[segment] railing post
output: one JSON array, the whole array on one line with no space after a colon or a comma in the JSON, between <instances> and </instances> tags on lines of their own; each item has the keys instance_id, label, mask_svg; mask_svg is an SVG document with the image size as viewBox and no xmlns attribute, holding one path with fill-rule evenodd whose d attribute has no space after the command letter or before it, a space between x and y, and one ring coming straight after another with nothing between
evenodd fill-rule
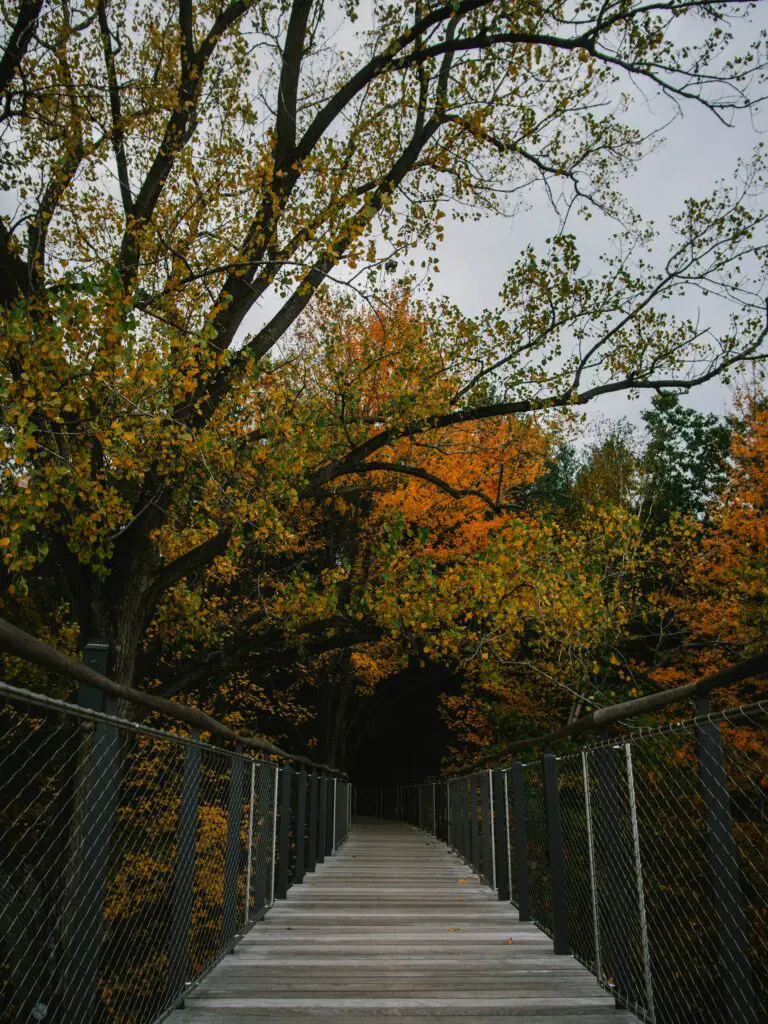
<instances>
[{"instance_id":1,"label":"railing post","mask_svg":"<svg viewBox=\"0 0 768 1024\"><path fill-rule=\"evenodd\" d=\"M631 745L628 741L624 744L626 764L635 875L635 885L637 896L640 927L646 1006L649 1024L655 1024L653 988L647 925L645 897L638 818Z\"/></svg>"},{"instance_id":2,"label":"railing post","mask_svg":"<svg viewBox=\"0 0 768 1024\"><path fill-rule=\"evenodd\" d=\"M446 786L446 842L449 847L453 845L451 817L451 802L452 798L451 781L447 779Z\"/></svg>"},{"instance_id":3,"label":"railing post","mask_svg":"<svg viewBox=\"0 0 768 1024\"><path fill-rule=\"evenodd\" d=\"M306 812L307 778L305 769L301 768L296 773L296 785L297 789L296 800L296 834L295 838L296 848L294 871L294 883L298 884L303 881L305 869L306 825Z\"/></svg>"},{"instance_id":4,"label":"railing post","mask_svg":"<svg viewBox=\"0 0 768 1024\"><path fill-rule=\"evenodd\" d=\"M542 764L549 860L550 889L551 889L554 954L565 955L570 953L568 931L568 915L562 835L557 772L557 760L554 753L546 752L542 758Z\"/></svg>"},{"instance_id":5,"label":"railing post","mask_svg":"<svg viewBox=\"0 0 768 1024\"><path fill-rule=\"evenodd\" d=\"M495 886L499 901L508 901L510 897L509 876L509 831L506 780L506 773L496 769L492 774L492 787L495 857Z\"/></svg>"},{"instance_id":6,"label":"railing post","mask_svg":"<svg viewBox=\"0 0 768 1024\"><path fill-rule=\"evenodd\" d=\"M476 774L470 777L470 802L471 824L471 863L474 870L479 876L481 872L481 868L480 861L481 857L480 842L480 803L479 780Z\"/></svg>"},{"instance_id":7,"label":"railing post","mask_svg":"<svg viewBox=\"0 0 768 1024\"><path fill-rule=\"evenodd\" d=\"M228 807L228 823L224 870L223 910L222 917L221 948L222 953L230 953L234 947L237 925L237 880L239 872L241 853L241 831L243 775L244 760L239 744L231 756L231 764Z\"/></svg>"},{"instance_id":8,"label":"railing post","mask_svg":"<svg viewBox=\"0 0 768 1024\"><path fill-rule=\"evenodd\" d=\"M278 838L279 785L279 778L280 770L278 764L274 763L274 771L272 801L272 829L271 852L271 884L270 899L267 905L270 908L274 903L275 899L277 870Z\"/></svg>"},{"instance_id":9,"label":"railing post","mask_svg":"<svg viewBox=\"0 0 768 1024\"><path fill-rule=\"evenodd\" d=\"M251 757L250 762L250 772L248 834L245 900L245 921L246 929L250 921L251 891L253 860L253 830L255 807L255 783L256 763Z\"/></svg>"},{"instance_id":10,"label":"railing post","mask_svg":"<svg viewBox=\"0 0 768 1024\"><path fill-rule=\"evenodd\" d=\"M594 945L595 949L595 974L601 981L603 976L602 967L599 910L599 899L595 861L594 840L588 755L587 751L581 751L585 810L591 901Z\"/></svg>"},{"instance_id":11,"label":"railing post","mask_svg":"<svg viewBox=\"0 0 768 1024\"><path fill-rule=\"evenodd\" d=\"M315 872L317 860L317 837L318 815L318 773L313 769L309 776L309 808L307 854L307 872Z\"/></svg>"},{"instance_id":12,"label":"railing post","mask_svg":"<svg viewBox=\"0 0 768 1024\"><path fill-rule=\"evenodd\" d=\"M432 782L432 834L437 838L437 829L436 806L436 783Z\"/></svg>"},{"instance_id":13,"label":"railing post","mask_svg":"<svg viewBox=\"0 0 768 1024\"><path fill-rule=\"evenodd\" d=\"M104 927L104 911L107 889L109 852L119 793L120 745L117 727L103 722L96 722L91 731L90 758L86 771L81 808L73 823L78 835L73 837L79 848L71 921L70 971L67 995L64 1000L66 1019L90 1024L96 1010L98 977ZM82 707L114 715L117 701L90 685L80 685L78 701ZM108 644L92 642L85 646L84 661L97 671L107 675Z\"/></svg>"},{"instance_id":14,"label":"railing post","mask_svg":"<svg viewBox=\"0 0 768 1024\"><path fill-rule=\"evenodd\" d=\"M316 857L317 863L323 863L325 856L326 839L327 791L327 780L325 774L321 773L318 780L319 786L319 803L317 833L317 848Z\"/></svg>"},{"instance_id":15,"label":"railing post","mask_svg":"<svg viewBox=\"0 0 768 1024\"><path fill-rule=\"evenodd\" d=\"M292 770L286 762L279 770L280 788L278 859L275 892L276 899L286 899L289 887L290 830L291 822L291 806Z\"/></svg>"},{"instance_id":16,"label":"railing post","mask_svg":"<svg viewBox=\"0 0 768 1024\"><path fill-rule=\"evenodd\" d=\"M166 992L169 1004L178 1006L184 995L188 971L190 931L194 894L195 853L197 840L201 750L198 744L199 730L193 729L192 742L186 747L182 780L182 789L177 832L178 838L174 872L173 904L171 912L169 970Z\"/></svg>"},{"instance_id":17,"label":"railing post","mask_svg":"<svg viewBox=\"0 0 768 1024\"><path fill-rule=\"evenodd\" d=\"M331 856L334 852L334 847L333 840L336 806L335 808L335 777L328 776L326 780L326 818L325 841L325 856Z\"/></svg>"},{"instance_id":18,"label":"railing post","mask_svg":"<svg viewBox=\"0 0 768 1024\"><path fill-rule=\"evenodd\" d=\"M462 856L466 864L471 864L471 825L470 788L471 784L469 775L462 781L461 792L463 810L462 817L463 832L462 839L463 843Z\"/></svg>"},{"instance_id":19,"label":"railing post","mask_svg":"<svg viewBox=\"0 0 768 1024\"><path fill-rule=\"evenodd\" d=\"M614 745L604 737L605 742L595 753L599 781L593 795L593 832L596 850L597 874L603 881L602 907L604 911L600 940L603 980L612 979L610 983L617 1006L625 1006L631 998L633 974L630 959L634 945L630 932L632 915L628 899L628 879L631 869L630 855L626 848L626 821L627 807L622 795L621 776L626 774L624 762L620 758L621 748Z\"/></svg>"},{"instance_id":20,"label":"railing post","mask_svg":"<svg viewBox=\"0 0 768 1024\"><path fill-rule=\"evenodd\" d=\"M516 884L518 904L518 915L521 922L530 921L529 867L524 789L523 766L521 762L514 761L511 769L515 831L515 854Z\"/></svg>"},{"instance_id":21,"label":"railing post","mask_svg":"<svg viewBox=\"0 0 768 1024\"><path fill-rule=\"evenodd\" d=\"M718 923L717 929L722 964L721 983L724 989L729 1024L746 1024L755 1020L756 1005L751 967L747 954L746 920L736 844L733 833L731 806L721 733L718 722L704 721L696 724L696 739L701 790L706 828L706 836L713 902ZM705 697L697 700L696 711L698 718L710 714L709 700Z\"/></svg>"},{"instance_id":22,"label":"railing post","mask_svg":"<svg viewBox=\"0 0 768 1024\"><path fill-rule=\"evenodd\" d=\"M478 780L479 799L478 812L478 818L482 814L481 842L482 872L483 882L491 888L495 888L495 866L494 862L495 850L493 812L491 781L491 771L487 770L482 772Z\"/></svg>"},{"instance_id":23,"label":"railing post","mask_svg":"<svg viewBox=\"0 0 768 1024\"><path fill-rule=\"evenodd\" d=\"M332 852L335 852L337 845L337 828L338 806L337 778L334 776L333 783L333 805L332 828L332 839L331 848Z\"/></svg>"}]
</instances>

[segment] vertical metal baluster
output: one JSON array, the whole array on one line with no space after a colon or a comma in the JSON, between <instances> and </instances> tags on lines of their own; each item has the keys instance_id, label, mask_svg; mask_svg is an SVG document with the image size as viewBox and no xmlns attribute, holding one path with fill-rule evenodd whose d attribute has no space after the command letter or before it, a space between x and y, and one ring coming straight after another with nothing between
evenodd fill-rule
<instances>
[{"instance_id":1,"label":"vertical metal baluster","mask_svg":"<svg viewBox=\"0 0 768 1024\"><path fill-rule=\"evenodd\" d=\"M505 830L507 869L508 900L512 898L512 865L509 808L509 793L508 780L509 772L505 769L503 772L504 796L505 820L506 825Z\"/></svg>"},{"instance_id":2,"label":"vertical metal baluster","mask_svg":"<svg viewBox=\"0 0 768 1024\"><path fill-rule=\"evenodd\" d=\"M696 724L696 740L700 779L700 788L704 810L707 846L713 903L717 920L722 968L721 975L729 1024L747 1024L755 1021L759 999L756 995L751 965L748 956L749 943L737 846L734 838L731 805L721 732L718 722L704 721ZM709 700L704 697L698 699L696 706L697 718L709 715Z\"/></svg>"},{"instance_id":3,"label":"vertical metal baluster","mask_svg":"<svg viewBox=\"0 0 768 1024\"><path fill-rule=\"evenodd\" d=\"M518 898L518 914L520 922L526 922L530 920L529 874L526 816L525 809L523 767L521 762L515 761L512 766L512 779L515 826L515 851L516 875Z\"/></svg>"},{"instance_id":4,"label":"vertical metal baluster","mask_svg":"<svg viewBox=\"0 0 768 1024\"><path fill-rule=\"evenodd\" d=\"M297 810L296 833L296 852L294 882L299 884L303 881L305 870L306 824L306 812L307 778L306 771L302 767L297 774Z\"/></svg>"},{"instance_id":5,"label":"vertical metal baluster","mask_svg":"<svg viewBox=\"0 0 768 1024\"><path fill-rule=\"evenodd\" d=\"M249 812L248 837L246 884L245 923L247 928L250 920L250 909L252 865L253 830L254 808L255 780L255 772L256 768L255 761L251 759L250 766L250 789Z\"/></svg>"},{"instance_id":6,"label":"vertical metal baluster","mask_svg":"<svg viewBox=\"0 0 768 1024\"><path fill-rule=\"evenodd\" d=\"M116 727L105 722L94 722L91 727L90 757L82 790L78 794L79 813L75 812L72 828L80 834L72 836L74 846L79 843L71 926L72 945L67 992L64 1001L66 1018L89 1024L96 1010L98 999L97 987L104 926L104 911L107 891L109 850L119 796L120 738ZM91 686L81 683L77 702L83 707L113 715L117 712L117 701ZM107 672L108 644L92 642L85 646L84 661L105 676ZM85 749L87 722L82 731Z\"/></svg>"},{"instance_id":7,"label":"vertical metal baluster","mask_svg":"<svg viewBox=\"0 0 768 1024\"><path fill-rule=\"evenodd\" d=\"M275 899L286 899L289 886L290 835L291 815L292 770L288 763L284 763L279 770L278 776L280 785L279 840L277 855L277 865Z\"/></svg>"},{"instance_id":8,"label":"vertical metal baluster","mask_svg":"<svg viewBox=\"0 0 768 1024\"><path fill-rule=\"evenodd\" d=\"M479 877L481 856L480 839L480 806L479 777L475 774L470 777L470 798L469 802L471 822L471 863L475 872Z\"/></svg>"},{"instance_id":9,"label":"vertical metal baluster","mask_svg":"<svg viewBox=\"0 0 768 1024\"><path fill-rule=\"evenodd\" d=\"M175 1006L183 1005L189 962L189 950L190 932L194 895L195 854L197 842L198 809L200 777L201 749L197 742L200 731L196 729L192 731L192 742L186 748L183 771L181 800L178 824L178 839L174 875L173 908L171 916L171 945L167 991L168 1004Z\"/></svg>"},{"instance_id":10,"label":"vertical metal baluster","mask_svg":"<svg viewBox=\"0 0 768 1024\"><path fill-rule=\"evenodd\" d=\"M474 860L473 849L473 825L472 810L473 802L471 776L468 776L466 783L466 792L465 796L466 802L467 832L467 862L472 865Z\"/></svg>"},{"instance_id":11,"label":"vertical metal baluster","mask_svg":"<svg viewBox=\"0 0 768 1024\"><path fill-rule=\"evenodd\" d=\"M436 785L433 781L432 786L432 831L433 835L437 836L436 802Z\"/></svg>"},{"instance_id":12,"label":"vertical metal baluster","mask_svg":"<svg viewBox=\"0 0 768 1024\"><path fill-rule=\"evenodd\" d=\"M496 890L496 856L495 833L494 807L493 792L493 773L489 768L487 778L488 799L487 804L490 855L491 863L491 876L490 887Z\"/></svg>"},{"instance_id":13,"label":"vertical metal baluster","mask_svg":"<svg viewBox=\"0 0 768 1024\"><path fill-rule=\"evenodd\" d=\"M277 834L278 812L278 787L279 767L276 762L274 765L275 772L273 780L273 787L274 791L273 796L272 819L272 839L271 850L272 864L270 901L269 906L273 905L275 901L276 867Z\"/></svg>"},{"instance_id":14,"label":"vertical metal baluster","mask_svg":"<svg viewBox=\"0 0 768 1024\"><path fill-rule=\"evenodd\" d=\"M332 851L336 851L336 835L337 827L336 829L337 807L337 780L334 776L333 785L333 809L332 836Z\"/></svg>"},{"instance_id":15,"label":"vertical metal baluster","mask_svg":"<svg viewBox=\"0 0 768 1024\"><path fill-rule=\"evenodd\" d=\"M446 827L447 843L450 847L452 845L451 822L451 782L449 779L446 784Z\"/></svg>"},{"instance_id":16,"label":"vertical metal baluster","mask_svg":"<svg viewBox=\"0 0 768 1024\"><path fill-rule=\"evenodd\" d=\"M582 751L582 770L584 789L586 824L592 910L594 943L595 947L595 968L597 979L603 980L599 919L599 908L595 862L594 844L588 755L586 751Z\"/></svg>"},{"instance_id":17,"label":"vertical metal baluster","mask_svg":"<svg viewBox=\"0 0 768 1024\"><path fill-rule=\"evenodd\" d=\"M317 848L316 855L317 863L323 863L325 858L327 823L326 819L327 811L327 779L324 773L321 773L318 780L319 794L319 806L317 832Z\"/></svg>"},{"instance_id":18,"label":"vertical metal baluster","mask_svg":"<svg viewBox=\"0 0 768 1024\"><path fill-rule=\"evenodd\" d=\"M568 912L559 799L559 790L557 776L557 760L554 753L548 752L542 756L542 764L549 859L549 868L552 905L553 945L555 954L564 955L570 953L568 931Z\"/></svg>"},{"instance_id":19,"label":"vertical metal baluster","mask_svg":"<svg viewBox=\"0 0 768 1024\"><path fill-rule=\"evenodd\" d=\"M651 966L647 927L646 910L639 833L631 744L627 741L624 745L625 752L631 825L632 833L636 888L640 922L644 980L649 1024L654 1024L655 1020Z\"/></svg>"},{"instance_id":20,"label":"vertical metal baluster","mask_svg":"<svg viewBox=\"0 0 768 1024\"><path fill-rule=\"evenodd\" d=\"M242 813L242 797L244 760L239 744L230 756L231 760L227 835L225 856L221 946L221 953L231 953L234 947L237 930L237 879L239 870L241 851L241 838L240 833Z\"/></svg>"},{"instance_id":21,"label":"vertical metal baluster","mask_svg":"<svg viewBox=\"0 0 768 1024\"><path fill-rule=\"evenodd\" d=\"M494 877L495 887L499 901L506 901L510 900L509 877L509 832L505 782L506 774L502 771L497 770L492 772L491 783L493 828L494 866Z\"/></svg>"},{"instance_id":22,"label":"vertical metal baluster","mask_svg":"<svg viewBox=\"0 0 768 1024\"><path fill-rule=\"evenodd\" d=\"M308 832L307 855L307 872L314 872L316 867L316 856L318 808L318 779L317 774L313 768L309 776L309 791L310 795L309 804L309 817Z\"/></svg>"}]
</instances>

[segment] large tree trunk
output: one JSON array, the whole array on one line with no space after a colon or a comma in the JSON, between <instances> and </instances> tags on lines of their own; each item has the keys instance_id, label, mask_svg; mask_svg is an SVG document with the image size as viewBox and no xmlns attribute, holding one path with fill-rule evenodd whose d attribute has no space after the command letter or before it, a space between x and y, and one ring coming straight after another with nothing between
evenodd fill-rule
<instances>
[{"instance_id":1,"label":"large tree trunk","mask_svg":"<svg viewBox=\"0 0 768 1024\"><path fill-rule=\"evenodd\" d=\"M122 685L132 687L142 683L135 677L142 636L159 603L162 593L158 591L157 582L161 566L160 558L149 540L141 536L118 550L108 566L106 575L99 574L89 566L83 566L69 551L63 538L57 538L55 543L56 559L75 618L80 628L81 644L96 640L109 644L108 672L111 678Z\"/></svg>"}]
</instances>

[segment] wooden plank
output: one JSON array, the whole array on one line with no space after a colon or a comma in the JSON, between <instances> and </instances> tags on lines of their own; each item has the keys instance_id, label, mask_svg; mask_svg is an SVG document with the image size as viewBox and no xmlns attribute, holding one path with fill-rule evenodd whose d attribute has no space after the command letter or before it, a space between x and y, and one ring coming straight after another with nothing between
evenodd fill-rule
<instances>
[{"instance_id":1,"label":"wooden plank","mask_svg":"<svg viewBox=\"0 0 768 1024\"><path fill-rule=\"evenodd\" d=\"M570 956L554 956L550 939L528 922L521 923L514 908L500 901L444 845L411 826L389 822L357 822L345 844L267 915L187 999L185 1008L170 1015L171 1024L275 1024L307 1019L316 1024L382 1024L396 1017L401 1024L438 1020L445 1024L471 1021L475 1024L567 1024L638 1024L633 1014L615 1009L612 997L601 989L592 975Z\"/></svg>"}]
</instances>

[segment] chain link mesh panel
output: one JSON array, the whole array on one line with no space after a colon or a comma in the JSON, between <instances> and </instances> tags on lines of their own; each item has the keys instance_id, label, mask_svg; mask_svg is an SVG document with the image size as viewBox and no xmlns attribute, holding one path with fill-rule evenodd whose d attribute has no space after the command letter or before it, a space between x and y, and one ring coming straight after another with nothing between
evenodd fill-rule
<instances>
[{"instance_id":1,"label":"chain link mesh panel","mask_svg":"<svg viewBox=\"0 0 768 1024\"><path fill-rule=\"evenodd\" d=\"M487 773L474 773L435 784L436 794L445 793L445 839L490 884L499 884L499 870L507 870L511 902L596 974L620 1003L651 1024L768 1024L768 748L765 731L768 702L650 729L640 729L627 738L589 744L580 753L560 755L548 791L557 793L557 814L547 815L543 760L513 764L494 791L493 815L489 813ZM432 832L431 785L400 787L399 802L402 817ZM491 826L502 822L505 834L496 837ZM503 861L494 874L493 850ZM435 816L438 832L444 828L439 808Z\"/></svg>"},{"instance_id":2,"label":"chain link mesh panel","mask_svg":"<svg viewBox=\"0 0 768 1024\"><path fill-rule=\"evenodd\" d=\"M150 1024L175 1005L188 987L217 963L225 949L225 905L230 905L234 931L241 934L270 905L273 890L275 766L204 744L3 686L0 696L0 881L4 895L0 913L0 1019L14 1023L42 1020L55 1024ZM225 894L225 878L232 878L230 893Z\"/></svg>"}]
</instances>

